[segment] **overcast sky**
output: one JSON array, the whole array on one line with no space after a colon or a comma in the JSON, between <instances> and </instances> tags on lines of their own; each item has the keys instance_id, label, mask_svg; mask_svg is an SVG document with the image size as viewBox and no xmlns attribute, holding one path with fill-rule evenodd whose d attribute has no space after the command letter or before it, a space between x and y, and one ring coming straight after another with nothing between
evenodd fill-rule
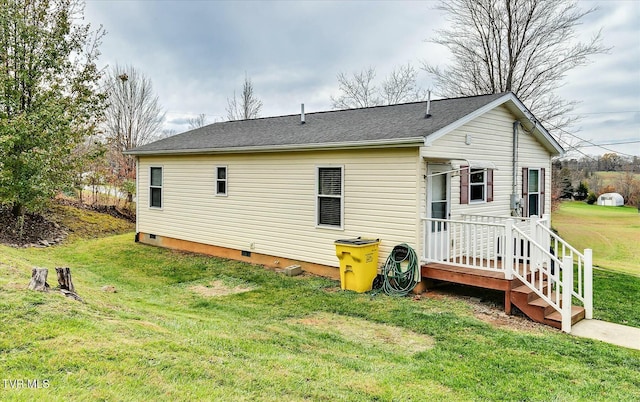
<instances>
[{"instance_id":1,"label":"overcast sky","mask_svg":"<svg viewBox=\"0 0 640 402\"><path fill-rule=\"evenodd\" d=\"M263 102L262 117L298 113L303 102L306 112L331 110L330 95L337 95L338 86L336 76L340 72L350 73L374 66L380 80L400 64L412 63L417 69L423 61L444 65L450 57L445 47L428 42L436 30L446 27L447 21L437 9L435 1L289 1L285 2L219 1L141 1L87 0L85 18L94 26L103 25L108 33L101 47L103 65L131 64L150 78L166 114L165 130L187 131L186 119L204 112L209 123L226 119L227 99L240 92L246 74L253 82L256 95ZM598 7L579 28L578 37L589 38L601 28L605 46L613 47L609 54L592 57L592 64L571 71L559 93L564 98L580 102L574 111L583 117L569 132L597 144L626 143L621 145L605 145L609 150L640 156L640 0L582 1L578 4L583 8ZM432 85L431 79L421 70L419 83L428 90ZM596 147L583 147L580 152L596 155L609 151Z\"/></svg>"}]
</instances>

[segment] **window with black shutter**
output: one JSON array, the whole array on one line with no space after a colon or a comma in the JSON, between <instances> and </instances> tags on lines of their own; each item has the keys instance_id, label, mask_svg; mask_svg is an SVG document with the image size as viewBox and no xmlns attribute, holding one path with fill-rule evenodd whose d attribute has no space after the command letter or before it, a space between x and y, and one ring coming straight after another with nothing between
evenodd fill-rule
<instances>
[{"instance_id":1,"label":"window with black shutter","mask_svg":"<svg viewBox=\"0 0 640 402\"><path fill-rule=\"evenodd\" d=\"M485 202L493 202L493 169L479 168L475 169L468 166L461 166L460 171L460 204L478 203Z\"/></svg>"},{"instance_id":2,"label":"window with black shutter","mask_svg":"<svg viewBox=\"0 0 640 402\"><path fill-rule=\"evenodd\" d=\"M340 228L342 227L343 204L343 171L342 167L318 167L317 172L317 225Z\"/></svg>"},{"instance_id":3,"label":"window with black shutter","mask_svg":"<svg viewBox=\"0 0 640 402\"><path fill-rule=\"evenodd\" d=\"M523 209L523 216L527 217L534 216L540 217L544 214L545 202L545 168L523 168L522 183Z\"/></svg>"}]
</instances>

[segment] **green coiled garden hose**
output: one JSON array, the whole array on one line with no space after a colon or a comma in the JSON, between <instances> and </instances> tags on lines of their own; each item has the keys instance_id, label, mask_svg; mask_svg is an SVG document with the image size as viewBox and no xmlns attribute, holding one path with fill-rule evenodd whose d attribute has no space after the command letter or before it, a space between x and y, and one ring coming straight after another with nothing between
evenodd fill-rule
<instances>
[{"instance_id":1,"label":"green coiled garden hose","mask_svg":"<svg viewBox=\"0 0 640 402\"><path fill-rule=\"evenodd\" d=\"M385 262L382 273L383 281L382 289L387 295L396 296L406 296L420 282L421 276L419 262L415 251L408 245L404 243L394 247Z\"/></svg>"}]
</instances>

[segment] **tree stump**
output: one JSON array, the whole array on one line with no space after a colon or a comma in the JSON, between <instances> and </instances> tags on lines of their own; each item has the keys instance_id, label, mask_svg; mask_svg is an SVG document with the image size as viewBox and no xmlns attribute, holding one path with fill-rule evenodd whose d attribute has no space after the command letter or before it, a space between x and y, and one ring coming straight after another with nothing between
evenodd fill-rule
<instances>
[{"instance_id":1,"label":"tree stump","mask_svg":"<svg viewBox=\"0 0 640 402\"><path fill-rule=\"evenodd\" d=\"M61 290L66 290L75 293L75 289L71 277L70 268L66 267L56 267L57 279Z\"/></svg>"},{"instance_id":2,"label":"tree stump","mask_svg":"<svg viewBox=\"0 0 640 402\"><path fill-rule=\"evenodd\" d=\"M58 279L59 287L60 292L67 297L70 297L78 301L83 302L82 298L75 292L75 288L72 281L71 275L70 268L66 267L56 267L57 279Z\"/></svg>"},{"instance_id":3,"label":"tree stump","mask_svg":"<svg viewBox=\"0 0 640 402\"><path fill-rule=\"evenodd\" d=\"M71 278L70 268L67 267L63 268L56 267L57 278L59 285L57 289L64 295L79 301L84 302L75 292L75 288ZM51 286L47 283L48 269L46 268L33 267L32 272L32 278L27 288L31 290L42 291L48 291Z\"/></svg>"},{"instance_id":4,"label":"tree stump","mask_svg":"<svg viewBox=\"0 0 640 402\"><path fill-rule=\"evenodd\" d=\"M50 287L48 283L47 284L48 269L44 268L34 267L32 270L32 277L28 287L29 290L42 291L47 291Z\"/></svg>"}]
</instances>

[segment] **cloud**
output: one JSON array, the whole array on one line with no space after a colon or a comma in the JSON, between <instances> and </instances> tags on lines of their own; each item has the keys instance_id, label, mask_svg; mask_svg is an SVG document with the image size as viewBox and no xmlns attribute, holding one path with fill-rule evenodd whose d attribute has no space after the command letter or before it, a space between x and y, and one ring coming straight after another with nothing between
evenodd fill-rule
<instances>
[{"instance_id":1,"label":"cloud","mask_svg":"<svg viewBox=\"0 0 640 402\"><path fill-rule=\"evenodd\" d=\"M330 109L330 95L338 93L336 75L340 72L350 73L371 66L375 67L380 81L397 66L411 62L419 68L421 60L443 65L451 57L446 48L426 41L448 23L434 2L414 1L339 2L335 1L276 2L128 1L124 2L94 1L86 3L86 19L94 24L103 24L108 32L101 49L104 64L131 64L148 76L167 112L166 128L182 131L187 129L186 119L205 112L209 122L224 119L228 98L241 91L245 73L251 78L257 95L263 102L263 116L298 113L302 102L309 112ZM631 110L640 110L640 29L636 23L640 18L640 2L630 1L603 1L599 9L585 17L576 37L585 41L601 28L604 44L613 48L609 54L595 56L589 65L577 68L566 75L566 84L557 91L564 98L581 102L575 112L589 116L580 122L579 135L592 138L640 136L636 116L628 113L618 117L588 113ZM432 86L431 79L422 72L419 78L424 87ZM578 4L588 8L591 2Z\"/></svg>"}]
</instances>

